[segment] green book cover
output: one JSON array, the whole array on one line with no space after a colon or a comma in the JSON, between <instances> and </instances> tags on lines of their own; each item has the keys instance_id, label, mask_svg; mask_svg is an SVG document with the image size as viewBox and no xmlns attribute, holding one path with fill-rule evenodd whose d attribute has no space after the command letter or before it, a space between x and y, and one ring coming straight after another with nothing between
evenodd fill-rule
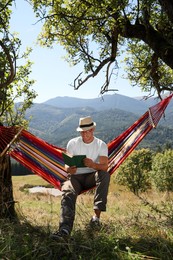
<instances>
[{"instance_id":1,"label":"green book cover","mask_svg":"<svg viewBox=\"0 0 173 260\"><path fill-rule=\"evenodd\" d=\"M86 167L83 162L83 159L86 158L86 155L76 155L72 156L72 155L66 153L62 153L64 161L65 164L69 166L76 166L77 168L82 167Z\"/></svg>"}]
</instances>

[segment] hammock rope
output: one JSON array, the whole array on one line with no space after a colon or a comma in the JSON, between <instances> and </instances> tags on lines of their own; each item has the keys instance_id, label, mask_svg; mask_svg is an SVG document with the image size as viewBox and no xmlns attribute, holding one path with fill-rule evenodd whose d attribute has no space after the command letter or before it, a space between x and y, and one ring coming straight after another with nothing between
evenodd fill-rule
<instances>
[{"instance_id":1,"label":"hammock rope","mask_svg":"<svg viewBox=\"0 0 173 260\"><path fill-rule=\"evenodd\" d=\"M16 142L17 139L21 132L23 128L21 127L11 126L13 127L8 127L0 126L0 158L4 156L11 147L14 142Z\"/></svg>"},{"instance_id":2,"label":"hammock rope","mask_svg":"<svg viewBox=\"0 0 173 260\"><path fill-rule=\"evenodd\" d=\"M37 137L25 130L21 130L17 143L15 143L13 149L9 152L10 156L26 167L34 173L40 176L51 184L56 188L61 189L61 183L67 179L68 175L65 169L62 153L65 149L52 145L41 139ZM110 174L113 174L116 170L150 131L157 126L158 123L171 99L173 95L172 94L166 98L155 105L149 108L149 110L140 117L137 121L121 134L117 137L107 144L108 145L108 149L109 165L108 170Z\"/></svg>"}]
</instances>

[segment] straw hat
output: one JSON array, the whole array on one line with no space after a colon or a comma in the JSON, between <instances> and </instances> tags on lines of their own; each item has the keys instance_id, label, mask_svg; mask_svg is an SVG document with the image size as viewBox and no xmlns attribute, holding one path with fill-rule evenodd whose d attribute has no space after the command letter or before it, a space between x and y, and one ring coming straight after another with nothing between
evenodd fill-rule
<instances>
[{"instance_id":1,"label":"straw hat","mask_svg":"<svg viewBox=\"0 0 173 260\"><path fill-rule=\"evenodd\" d=\"M91 129L95 127L96 125L95 121L94 123L91 117L89 116L82 118L79 119L79 125L77 129L75 130L80 131L86 131Z\"/></svg>"}]
</instances>

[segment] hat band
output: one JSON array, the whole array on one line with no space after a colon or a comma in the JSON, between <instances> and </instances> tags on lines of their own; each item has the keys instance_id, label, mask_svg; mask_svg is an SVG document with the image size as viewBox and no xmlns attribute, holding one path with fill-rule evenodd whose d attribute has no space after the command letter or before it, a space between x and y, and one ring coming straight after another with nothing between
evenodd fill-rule
<instances>
[{"instance_id":1,"label":"hat band","mask_svg":"<svg viewBox=\"0 0 173 260\"><path fill-rule=\"evenodd\" d=\"M92 123L83 125L80 125L81 128L85 127L89 127L94 125L93 122Z\"/></svg>"}]
</instances>

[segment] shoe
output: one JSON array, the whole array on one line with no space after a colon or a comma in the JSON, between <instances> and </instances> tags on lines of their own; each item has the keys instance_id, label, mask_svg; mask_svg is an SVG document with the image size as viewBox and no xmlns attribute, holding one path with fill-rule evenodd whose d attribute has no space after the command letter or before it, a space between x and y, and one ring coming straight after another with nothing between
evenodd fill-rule
<instances>
[{"instance_id":1,"label":"shoe","mask_svg":"<svg viewBox=\"0 0 173 260\"><path fill-rule=\"evenodd\" d=\"M58 240L67 239L69 236L70 235L68 230L66 229L61 229L61 230L56 232L52 234L51 234L50 238L55 239L53 240Z\"/></svg>"},{"instance_id":2,"label":"shoe","mask_svg":"<svg viewBox=\"0 0 173 260\"><path fill-rule=\"evenodd\" d=\"M94 216L93 216L90 221L90 226L94 227L98 227L102 224L100 224L100 219L98 217Z\"/></svg>"}]
</instances>

